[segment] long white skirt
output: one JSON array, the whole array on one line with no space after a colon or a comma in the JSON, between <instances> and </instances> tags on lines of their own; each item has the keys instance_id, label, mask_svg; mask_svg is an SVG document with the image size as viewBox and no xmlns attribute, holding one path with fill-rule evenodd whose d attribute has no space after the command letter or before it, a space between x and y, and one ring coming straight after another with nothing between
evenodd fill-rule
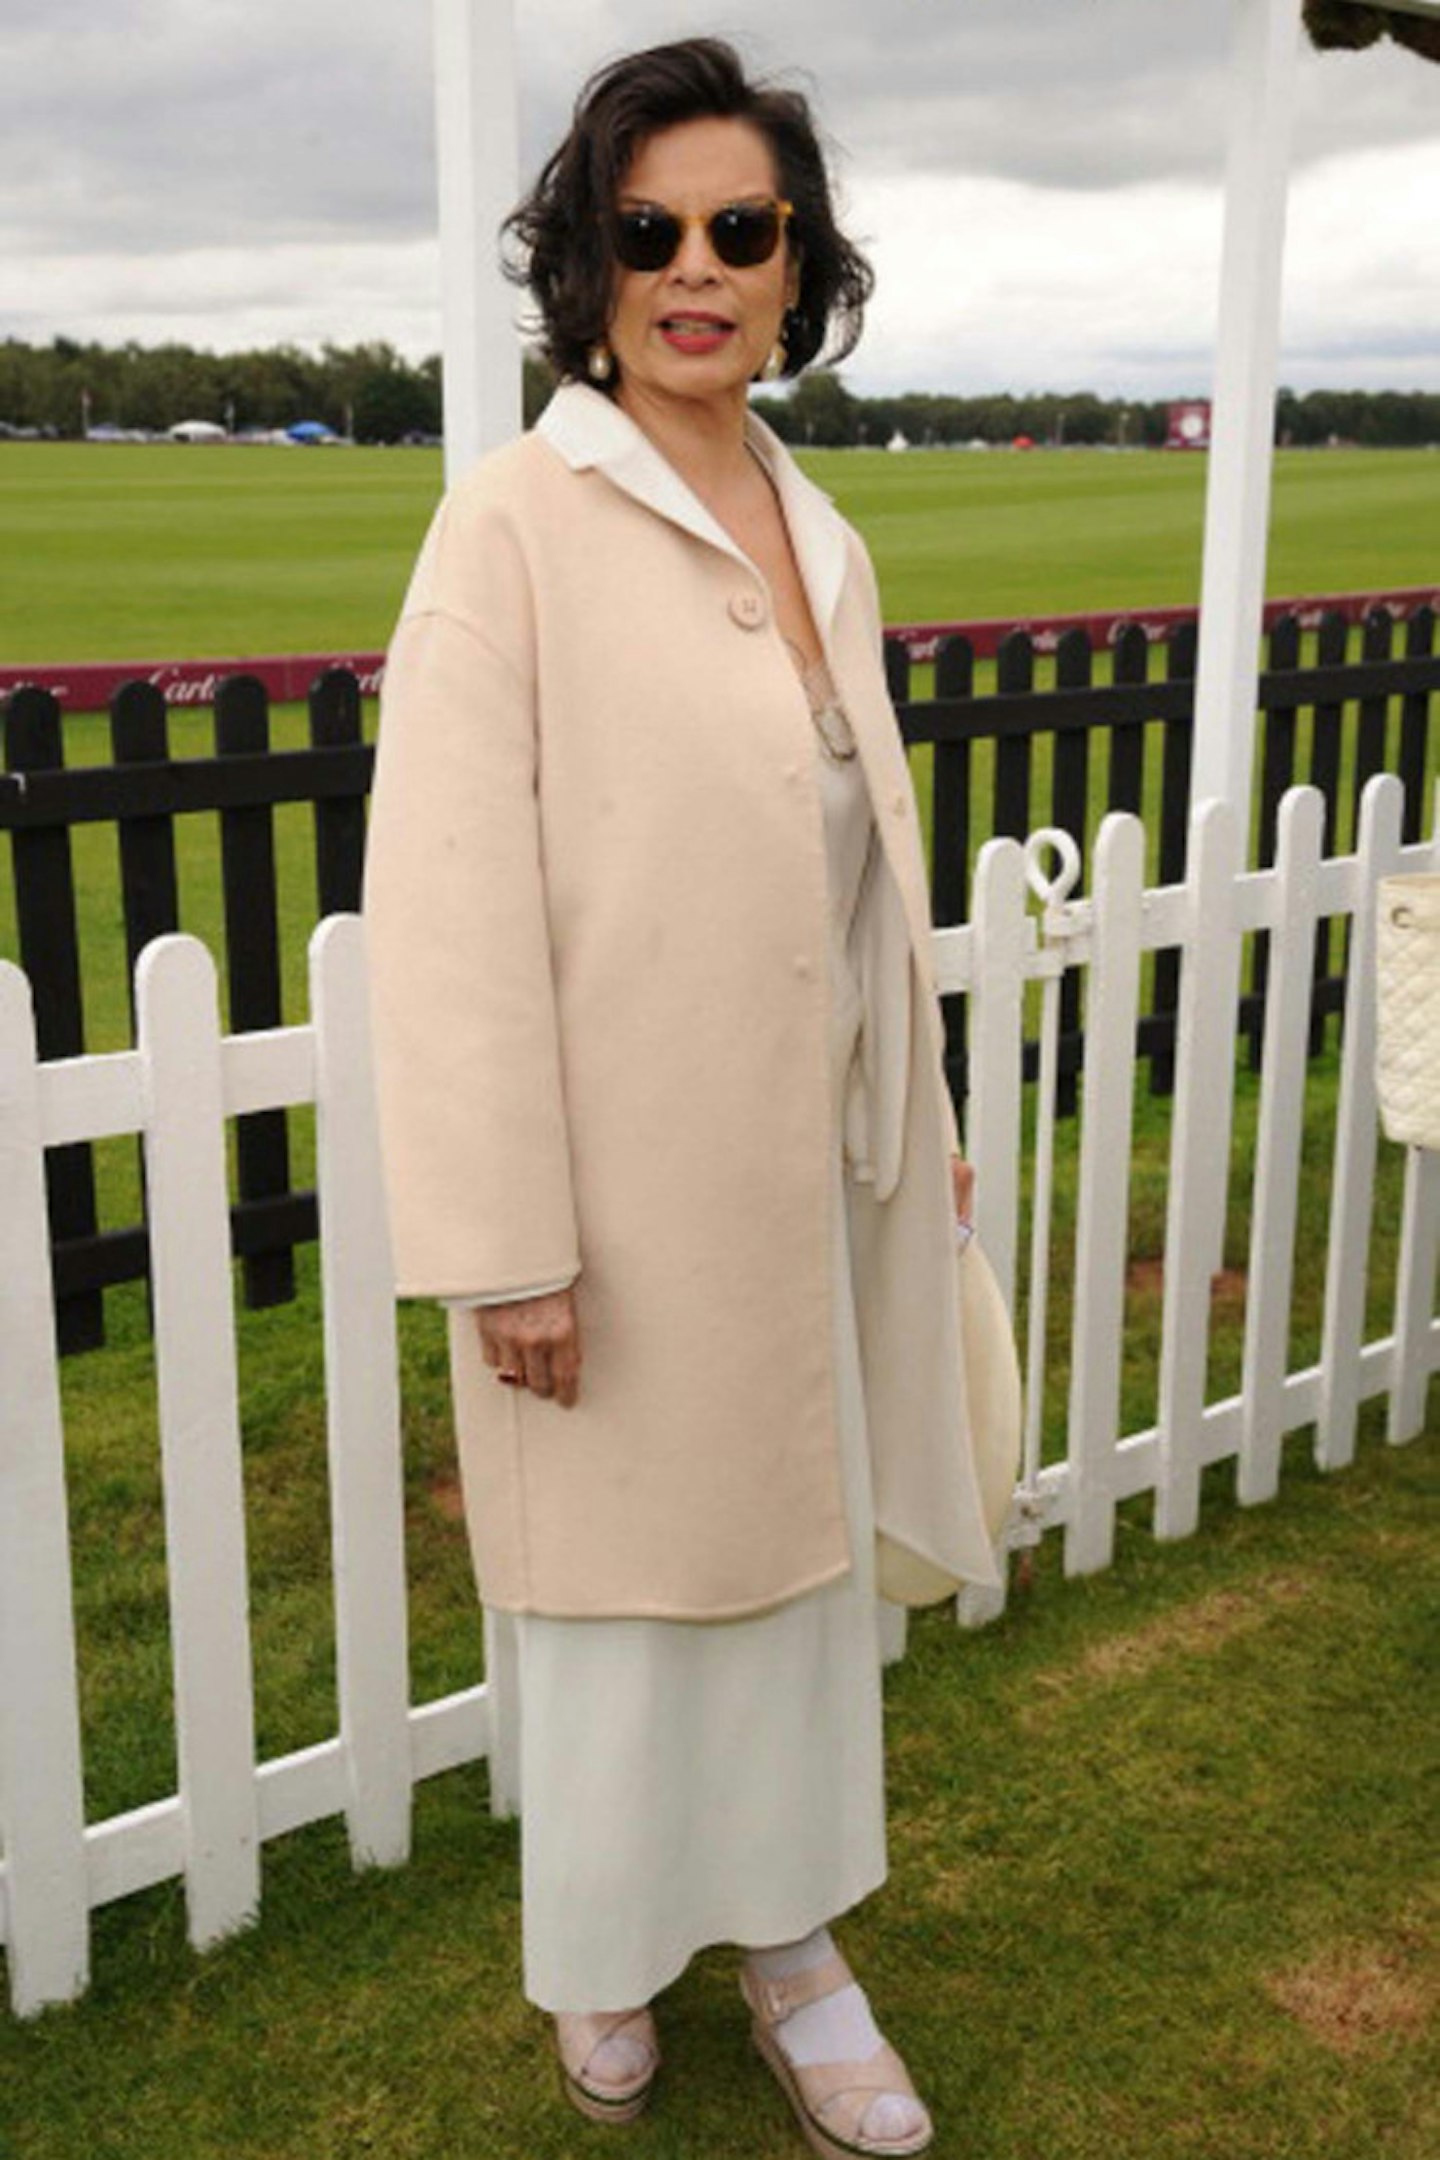
<instances>
[{"instance_id":1,"label":"long white skirt","mask_svg":"<svg viewBox=\"0 0 1440 2160\"><path fill-rule=\"evenodd\" d=\"M870 1465L850 1263L845 1177L837 1150L834 1182L835 1364L844 1491L854 1564L847 1576L758 1617L715 1623L518 1616L524 1988L545 2010L596 2011L642 2004L680 1975L698 1948L723 1941L757 1947L799 1939L876 1889L886 1873L881 1696Z\"/></svg>"}]
</instances>

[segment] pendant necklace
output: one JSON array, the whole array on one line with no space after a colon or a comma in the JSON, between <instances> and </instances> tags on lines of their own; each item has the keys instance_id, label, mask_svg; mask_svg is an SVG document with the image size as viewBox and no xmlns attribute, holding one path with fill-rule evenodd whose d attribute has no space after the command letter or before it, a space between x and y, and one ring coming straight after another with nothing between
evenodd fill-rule
<instances>
[{"instance_id":1,"label":"pendant necklace","mask_svg":"<svg viewBox=\"0 0 1440 2160\"><path fill-rule=\"evenodd\" d=\"M857 744L852 726L837 695L825 661L807 662L802 650L792 639L785 637L784 642L794 661L814 726L824 751L834 762L841 763L854 759L857 754Z\"/></svg>"}]
</instances>

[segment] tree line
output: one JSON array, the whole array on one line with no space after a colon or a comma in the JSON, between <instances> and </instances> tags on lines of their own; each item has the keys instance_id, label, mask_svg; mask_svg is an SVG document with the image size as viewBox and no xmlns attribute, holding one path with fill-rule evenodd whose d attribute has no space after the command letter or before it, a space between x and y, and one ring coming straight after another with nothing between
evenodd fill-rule
<instances>
[{"instance_id":1,"label":"tree line","mask_svg":"<svg viewBox=\"0 0 1440 2160\"><path fill-rule=\"evenodd\" d=\"M106 346L58 337L45 345L0 340L0 422L71 439L98 425L161 432L185 420L208 420L237 433L316 420L362 443L390 443L441 432L441 373L438 355L410 363L385 341L322 346L316 354L291 345L219 355L180 344ZM820 447L887 444L898 432L911 444L1008 443L1025 436L1037 443L1158 447L1167 439L1167 400L1102 399L1093 393L858 396L834 370L811 370L787 394L757 396L756 408L787 442ZM1276 440L1302 447L1340 441L1381 448L1440 443L1440 392L1279 390L1276 411ZM526 358L524 390L526 424L542 410L554 380L542 361Z\"/></svg>"},{"instance_id":2,"label":"tree line","mask_svg":"<svg viewBox=\"0 0 1440 2160\"><path fill-rule=\"evenodd\" d=\"M162 433L182 421L206 420L235 432L286 427L302 420L318 420L340 434L369 443L397 442L408 435L439 435L441 420L440 362L437 355L412 365L383 340L344 347L327 343L315 354L290 345L218 355L178 343L149 347L132 342L115 347L58 337L46 346L11 339L0 342L0 422L73 439L100 425Z\"/></svg>"},{"instance_id":3,"label":"tree line","mask_svg":"<svg viewBox=\"0 0 1440 2160\"><path fill-rule=\"evenodd\" d=\"M758 397L754 407L787 442L819 446L884 445L898 433L911 444L1008 444L1023 436L1036 443L1160 447L1167 440L1169 400L1103 399L1092 393L1018 395L1002 391L971 396L913 393L892 397L854 397L835 373L821 370L804 375L786 398ZM1302 448L1340 442L1372 447L1414 447L1440 443L1440 393L1313 390L1303 394L1282 387L1276 399L1276 441Z\"/></svg>"}]
</instances>

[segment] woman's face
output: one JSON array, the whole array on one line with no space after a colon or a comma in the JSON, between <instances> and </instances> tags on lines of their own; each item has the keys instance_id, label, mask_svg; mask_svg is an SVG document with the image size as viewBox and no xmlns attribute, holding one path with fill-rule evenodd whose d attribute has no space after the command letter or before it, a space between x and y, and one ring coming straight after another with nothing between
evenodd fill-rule
<instances>
[{"instance_id":1,"label":"woman's face","mask_svg":"<svg viewBox=\"0 0 1440 2160\"><path fill-rule=\"evenodd\" d=\"M608 340L619 366L618 403L638 413L655 404L681 400L743 404L748 383L758 374L778 335L784 310L796 297L799 270L784 238L766 263L736 270L718 259L704 224L689 223L673 260L657 271L636 271L617 264ZM620 185L617 208L657 207L691 219L705 219L726 204L772 201L780 191L768 142L749 122L733 118L705 117L677 124L642 143Z\"/></svg>"}]
</instances>

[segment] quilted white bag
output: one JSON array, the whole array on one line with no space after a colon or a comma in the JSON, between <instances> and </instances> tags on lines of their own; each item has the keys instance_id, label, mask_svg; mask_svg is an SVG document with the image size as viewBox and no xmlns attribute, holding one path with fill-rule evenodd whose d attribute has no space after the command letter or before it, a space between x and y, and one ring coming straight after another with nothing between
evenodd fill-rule
<instances>
[{"instance_id":1,"label":"quilted white bag","mask_svg":"<svg viewBox=\"0 0 1440 2160\"><path fill-rule=\"evenodd\" d=\"M1440 1151L1440 874L1410 874L1380 879L1377 894L1377 1085L1383 1128L1389 1139Z\"/></svg>"}]
</instances>

